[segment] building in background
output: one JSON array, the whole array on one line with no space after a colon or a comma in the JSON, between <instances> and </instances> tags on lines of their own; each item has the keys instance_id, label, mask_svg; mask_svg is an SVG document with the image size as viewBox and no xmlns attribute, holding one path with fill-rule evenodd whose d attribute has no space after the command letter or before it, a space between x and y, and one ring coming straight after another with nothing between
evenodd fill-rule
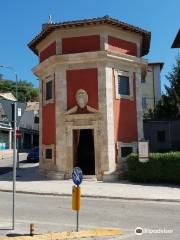
<instances>
[{"instance_id":1,"label":"building in background","mask_svg":"<svg viewBox=\"0 0 180 240\"><path fill-rule=\"evenodd\" d=\"M153 152L161 152L176 151L180 151L180 121L179 119L173 120L160 120L156 121L152 120L147 120L147 118L144 122L144 137L149 140L150 151ZM180 29L177 34L171 47L172 48L180 48ZM159 64L160 71L162 69L163 65L162 63L156 63ZM148 87L146 90L146 85L144 85L145 91L148 92Z\"/></svg>"},{"instance_id":2,"label":"building in background","mask_svg":"<svg viewBox=\"0 0 180 240\"><path fill-rule=\"evenodd\" d=\"M42 173L49 177L56 178L70 178L73 167L77 166L81 167L85 175L96 175L97 180L111 180L117 177L117 169L120 174L124 157L131 152L137 152L137 141L143 138L143 120L141 82L141 77L146 69L148 62L141 57L145 55L149 52L150 40L151 35L150 32L105 16L106 17L61 23L52 23L44 24L42 30L28 45L33 52L39 57L39 64L33 70L34 74L39 77L40 83L40 169Z\"/></svg>"},{"instance_id":3,"label":"building in background","mask_svg":"<svg viewBox=\"0 0 180 240\"><path fill-rule=\"evenodd\" d=\"M3 150L12 149L12 127L11 122L8 116L10 114L11 114L11 108L8 107L10 103L16 101L16 98L11 94L13 93L0 93L0 150ZM9 111L9 114L8 113Z\"/></svg>"},{"instance_id":4,"label":"building in background","mask_svg":"<svg viewBox=\"0 0 180 240\"><path fill-rule=\"evenodd\" d=\"M21 109L22 115L22 116L17 117L17 129L19 129L22 135L22 136L18 141L18 145L19 150L24 151L39 145L39 103L37 102L28 102L26 107L26 103L23 103L17 102L17 109ZM12 103L17 100L16 99L11 93L0 93L0 150L10 150L13 148L12 135L13 135L12 120Z\"/></svg>"},{"instance_id":5,"label":"building in background","mask_svg":"<svg viewBox=\"0 0 180 240\"><path fill-rule=\"evenodd\" d=\"M146 73L141 80L142 94L142 104L143 112L144 114L148 112L149 109L154 110L155 107L158 101L160 100L161 96L161 76L160 78L161 71L163 67L164 63L160 62L153 62L148 64L146 72Z\"/></svg>"},{"instance_id":6,"label":"building in background","mask_svg":"<svg viewBox=\"0 0 180 240\"><path fill-rule=\"evenodd\" d=\"M145 138L149 140L149 145L151 153L152 152L161 152L176 151L180 151L180 120L170 120L162 121L146 120L148 121L144 121L144 134Z\"/></svg>"},{"instance_id":7,"label":"building in background","mask_svg":"<svg viewBox=\"0 0 180 240\"><path fill-rule=\"evenodd\" d=\"M177 34L171 47L172 48L180 48L180 29L179 29Z\"/></svg>"},{"instance_id":8,"label":"building in background","mask_svg":"<svg viewBox=\"0 0 180 240\"><path fill-rule=\"evenodd\" d=\"M24 113L22 117L19 125L19 129L22 134L21 140L20 138L19 140L19 149L24 150L30 149L34 147L39 146L39 102L27 102L27 105Z\"/></svg>"}]
</instances>

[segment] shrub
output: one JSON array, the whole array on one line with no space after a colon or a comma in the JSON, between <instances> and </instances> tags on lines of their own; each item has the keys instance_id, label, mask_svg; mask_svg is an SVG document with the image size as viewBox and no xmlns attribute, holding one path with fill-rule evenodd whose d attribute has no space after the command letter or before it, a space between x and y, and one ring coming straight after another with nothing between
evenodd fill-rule
<instances>
[{"instance_id":1,"label":"shrub","mask_svg":"<svg viewBox=\"0 0 180 240\"><path fill-rule=\"evenodd\" d=\"M168 153L151 153L149 157L149 161L145 163L143 163L139 162L138 155L136 154L130 154L127 158L126 160L128 169L128 179L131 181L135 182L164 183L180 183L180 152L170 152Z\"/></svg>"}]
</instances>

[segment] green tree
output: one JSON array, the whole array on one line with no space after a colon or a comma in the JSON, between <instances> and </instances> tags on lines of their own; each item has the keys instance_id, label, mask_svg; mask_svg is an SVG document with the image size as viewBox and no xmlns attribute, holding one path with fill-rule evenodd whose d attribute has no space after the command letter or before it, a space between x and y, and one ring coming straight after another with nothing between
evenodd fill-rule
<instances>
[{"instance_id":1,"label":"green tree","mask_svg":"<svg viewBox=\"0 0 180 240\"><path fill-rule=\"evenodd\" d=\"M176 58L176 61L172 68L171 72L169 72L166 76L167 81L168 79L169 85L170 86L165 85L165 87L166 93L162 95L161 99L156 106L153 112L149 112L148 116L149 118L162 119L175 119L180 117L180 57L179 54Z\"/></svg>"},{"instance_id":2,"label":"green tree","mask_svg":"<svg viewBox=\"0 0 180 240\"><path fill-rule=\"evenodd\" d=\"M18 100L22 102L35 101L39 101L38 98L39 92L38 88L34 88L32 83L25 81L18 81L17 86ZM0 92L11 92L15 97L16 95L16 82L9 80L0 80Z\"/></svg>"}]
</instances>

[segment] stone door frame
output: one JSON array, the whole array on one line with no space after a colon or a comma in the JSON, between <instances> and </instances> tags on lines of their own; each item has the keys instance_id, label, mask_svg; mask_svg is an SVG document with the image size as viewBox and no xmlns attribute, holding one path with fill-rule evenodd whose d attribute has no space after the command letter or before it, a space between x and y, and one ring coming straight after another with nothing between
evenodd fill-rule
<instances>
[{"instance_id":1,"label":"stone door frame","mask_svg":"<svg viewBox=\"0 0 180 240\"><path fill-rule=\"evenodd\" d=\"M73 147L73 132L74 130L87 129L92 129L94 133L94 147L95 167L95 173L97 180L102 180L102 171L101 162L102 164L101 157L101 140L100 136L101 136L100 128L100 124L99 115L97 114L72 114L74 115L69 115L65 116L65 120L66 138L66 167L65 178L71 178L71 174L73 169L74 156Z\"/></svg>"}]
</instances>

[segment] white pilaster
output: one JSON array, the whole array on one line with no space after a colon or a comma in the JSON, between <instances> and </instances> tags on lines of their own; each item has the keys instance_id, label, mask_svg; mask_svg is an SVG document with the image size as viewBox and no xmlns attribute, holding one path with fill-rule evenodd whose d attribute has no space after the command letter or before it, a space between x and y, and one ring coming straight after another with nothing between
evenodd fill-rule
<instances>
[{"instance_id":1,"label":"white pilaster","mask_svg":"<svg viewBox=\"0 0 180 240\"><path fill-rule=\"evenodd\" d=\"M111 172L115 171L116 167L115 158L115 154L114 135L114 121L113 102L113 93L112 74L112 68L108 67L106 67L106 99L107 117L107 142L109 166L109 171Z\"/></svg>"},{"instance_id":2,"label":"white pilaster","mask_svg":"<svg viewBox=\"0 0 180 240\"><path fill-rule=\"evenodd\" d=\"M66 142L66 134L64 124L64 113L66 112L67 108L67 96L66 77L66 71L65 67L61 66L57 66L56 70L55 79L55 92L56 100L55 98L56 104L56 111L55 109L56 115L56 165L58 170L64 172L65 172L66 168L66 162L67 160L65 147L67 143Z\"/></svg>"},{"instance_id":3,"label":"white pilaster","mask_svg":"<svg viewBox=\"0 0 180 240\"><path fill-rule=\"evenodd\" d=\"M57 41L56 39L56 55L58 55L62 54L62 39L60 38L59 37Z\"/></svg>"},{"instance_id":4,"label":"white pilaster","mask_svg":"<svg viewBox=\"0 0 180 240\"><path fill-rule=\"evenodd\" d=\"M39 165L40 169L41 169L43 162L43 154L42 139L42 130L43 128L42 123L43 125L42 116L42 104L43 106L42 99L43 95L42 97L43 92L42 89L43 84L42 79L39 79Z\"/></svg>"},{"instance_id":5,"label":"white pilaster","mask_svg":"<svg viewBox=\"0 0 180 240\"><path fill-rule=\"evenodd\" d=\"M99 111L102 115L102 123L100 127L101 135L101 144L102 148L101 153L102 153L101 158L101 163L102 171L108 171L109 169L108 162L108 158L107 139L107 116L106 97L106 76L105 65L103 64L98 64L98 99Z\"/></svg>"},{"instance_id":6,"label":"white pilaster","mask_svg":"<svg viewBox=\"0 0 180 240\"><path fill-rule=\"evenodd\" d=\"M106 32L102 32L100 35L100 47L101 51L109 49L108 48L108 34Z\"/></svg>"},{"instance_id":7,"label":"white pilaster","mask_svg":"<svg viewBox=\"0 0 180 240\"><path fill-rule=\"evenodd\" d=\"M114 136L114 129L113 108L113 98L112 93L113 95L112 86L112 69L102 64L98 64L98 92L99 108L99 112L102 114L103 118L101 127L101 131L102 143L101 141L102 149L101 165L103 171L112 172L115 170L115 157Z\"/></svg>"}]
</instances>

